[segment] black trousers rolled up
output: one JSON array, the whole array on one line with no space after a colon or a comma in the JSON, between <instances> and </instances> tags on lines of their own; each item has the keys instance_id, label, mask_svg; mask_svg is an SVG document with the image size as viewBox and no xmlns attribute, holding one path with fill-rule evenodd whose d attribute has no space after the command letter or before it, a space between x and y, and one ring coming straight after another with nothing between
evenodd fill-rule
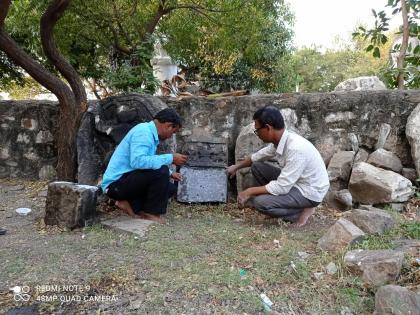
<instances>
[{"instance_id":1,"label":"black trousers rolled up","mask_svg":"<svg viewBox=\"0 0 420 315\"><path fill-rule=\"evenodd\" d=\"M119 179L109 185L106 194L111 198L117 200L127 200L135 213L143 212L153 214L165 214L167 209L168 199L176 192L176 186L169 181L169 170L168 166L163 166L159 169L155 170L150 169L140 170L135 170L125 174Z\"/></svg>"}]
</instances>

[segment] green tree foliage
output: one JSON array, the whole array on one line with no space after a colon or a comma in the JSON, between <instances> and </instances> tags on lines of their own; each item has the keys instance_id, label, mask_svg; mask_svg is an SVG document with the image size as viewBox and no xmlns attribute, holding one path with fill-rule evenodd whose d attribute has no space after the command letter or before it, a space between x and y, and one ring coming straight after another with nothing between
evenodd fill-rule
<instances>
[{"instance_id":1,"label":"green tree foliage","mask_svg":"<svg viewBox=\"0 0 420 315\"><path fill-rule=\"evenodd\" d=\"M205 86L219 91L232 89L253 88L268 92L277 92L289 90L292 83L290 79L291 53L291 34L290 26L294 18L288 8L282 1L261 0L243 1L231 0L233 1L221 1L214 18L197 18L197 14L193 11L180 10L173 13L173 18L162 24L161 30L166 36L165 47L172 57L180 62L190 75L196 75Z\"/></svg>"},{"instance_id":2,"label":"green tree foliage","mask_svg":"<svg viewBox=\"0 0 420 315\"><path fill-rule=\"evenodd\" d=\"M0 51L0 87L2 87L6 89L8 89L15 85L22 84L24 80L23 74L20 70L13 62L8 59L4 52Z\"/></svg>"},{"instance_id":3,"label":"green tree foliage","mask_svg":"<svg viewBox=\"0 0 420 315\"><path fill-rule=\"evenodd\" d=\"M358 49L349 47L338 51L328 50L322 53L318 47L305 48L298 50L294 55L294 64L296 76L296 83L298 84L300 92L326 92L333 91L336 86L341 82L347 79L355 77L376 75L381 78L384 67L386 66L387 60L383 59L375 59L370 54Z\"/></svg>"},{"instance_id":4,"label":"green tree foliage","mask_svg":"<svg viewBox=\"0 0 420 315\"><path fill-rule=\"evenodd\" d=\"M393 9L391 15L397 15L402 17L401 29L397 34L402 34L401 38L402 42L392 47L390 52L398 55L395 67L391 62L388 65L388 71L384 74L387 81L390 86L401 88L420 88L420 45L413 45L409 44L409 38L416 38L420 41L420 26L418 23L418 15L420 11L420 2L417 0L389 0L386 6ZM370 42L365 49L367 52L371 52L374 57L381 58L380 46L389 41L389 17L383 10L378 12L371 10L375 19L375 25L371 30L364 27L359 27L357 31L352 34L354 38L362 37Z\"/></svg>"},{"instance_id":5,"label":"green tree foliage","mask_svg":"<svg viewBox=\"0 0 420 315\"><path fill-rule=\"evenodd\" d=\"M153 51L153 43L160 40L171 56L192 75L198 75L207 86L220 90L243 88L257 88L263 91L279 91L289 89L291 84L287 80L290 69L290 42L292 34L290 28L293 17L282 0L135 0L73 0L66 13L55 28L55 36L61 52L83 78L93 81L97 86L110 87L117 91L132 91L152 93L156 87L150 62ZM8 31L16 41L41 62L45 62L39 39L39 18L46 6L45 1L27 0L15 0L8 17Z\"/></svg>"},{"instance_id":6,"label":"green tree foliage","mask_svg":"<svg viewBox=\"0 0 420 315\"><path fill-rule=\"evenodd\" d=\"M18 84L14 84L10 85L8 91L10 95L11 98L17 100L32 99L37 95L43 93L48 93L48 91L32 78L30 77L26 77L22 79L22 81Z\"/></svg>"}]
</instances>

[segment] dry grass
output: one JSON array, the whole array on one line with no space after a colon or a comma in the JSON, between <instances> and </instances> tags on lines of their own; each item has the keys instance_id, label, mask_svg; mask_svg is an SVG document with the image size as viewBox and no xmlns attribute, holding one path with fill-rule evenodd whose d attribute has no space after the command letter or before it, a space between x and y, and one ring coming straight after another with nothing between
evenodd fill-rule
<instances>
[{"instance_id":1,"label":"dry grass","mask_svg":"<svg viewBox=\"0 0 420 315\"><path fill-rule=\"evenodd\" d=\"M119 300L113 303L97 302L68 303L52 302L37 302L35 293L29 304L35 304L40 312L47 314L61 311L66 314L258 314L264 311L258 295L263 292L273 301L273 313L286 314L359 314L371 314L374 306L374 291L364 286L361 282L342 267L343 252L332 255L319 250L316 245L317 240L341 213L326 208L320 209L307 227L293 230L286 224L262 216L249 209L238 209L236 205L184 205L175 203L170 207L167 225L152 225L145 238L140 240L133 236L105 229L98 225L73 231L47 227L42 223L42 212L35 216L30 224L21 226L25 231L0 248L0 256L4 258L0 274L0 284L4 286L0 292L0 312L23 304L14 302L12 294L6 289L10 286L25 284L31 286L50 284L79 284L89 287L88 295L115 295ZM370 238L359 246L365 248L388 248L393 237L408 236L419 227L413 223L405 221L397 228L381 238ZM419 279L414 265L407 264L399 281L408 286ZM338 266L338 272L333 275L326 274L325 267L331 261ZM103 210L112 215L114 209L104 205ZM318 279L314 274L320 272L325 273Z\"/></svg>"}]
</instances>

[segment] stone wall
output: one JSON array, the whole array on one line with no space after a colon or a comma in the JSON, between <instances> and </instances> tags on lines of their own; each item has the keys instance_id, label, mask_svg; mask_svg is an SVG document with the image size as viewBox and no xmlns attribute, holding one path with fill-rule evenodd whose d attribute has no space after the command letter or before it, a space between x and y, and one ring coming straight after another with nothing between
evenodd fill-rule
<instances>
[{"instance_id":1,"label":"stone wall","mask_svg":"<svg viewBox=\"0 0 420 315\"><path fill-rule=\"evenodd\" d=\"M9 177L40 179L50 179L56 176L55 168L57 161L57 152L54 139L56 124L58 116L57 103L48 101L0 101L0 178Z\"/></svg>"},{"instance_id":2,"label":"stone wall","mask_svg":"<svg viewBox=\"0 0 420 315\"><path fill-rule=\"evenodd\" d=\"M335 152L352 149L355 145L372 152L377 142L381 124L386 123L392 127L384 148L397 154L405 167L413 167L413 162L405 133L405 128L408 116L420 101L420 90L413 91L370 91L323 93L296 93L273 95L248 96L213 99L198 97L185 98L181 100L162 98L164 103L177 109L184 119L184 126L177 138L177 147L182 148L187 138L194 137L214 137L227 139L228 144L229 164L234 162L235 142L242 128L252 123L252 115L256 109L271 103L282 110L288 127L295 130L315 144L327 163ZM55 175L50 167L56 164L56 151L53 138L55 125L57 118L57 106L55 102L39 101L0 101L0 177L51 178ZM124 109L125 103L130 105L126 107L129 112L137 106L144 107L141 103L142 97L138 95L126 95L112 98ZM96 130L92 134L97 142L107 136L106 131ZM90 119L92 125L101 125L100 116ZM113 118L107 116L108 124ZM104 165L98 165L98 169L103 169ZM122 114L116 110L116 115Z\"/></svg>"},{"instance_id":3,"label":"stone wall","mask_svg":"<svg viewBox=\"0 0 420 315\"><path fill-rule=\"evenodd\" d=\"M211 136L227 138L229 146L229 162L234 163L235 142L242 128L253 122L252 117L255 110L268 104L272 104L282 110L287 126L310 140L320 151L327 164L334 153L339 151L352 150L355 135L358 146L372 152L377 142L381 124L386 123L392 127L384 148L397 154L405 167L412 167L413 163L408 142L405 133L405 128L408 116L420 101L420 90L413 91L368 91L324 93L296 93L273 95L247 96L223 98L214 100L199 98L188 98L181 100L166 99L167 105L175 107L185 120L182 132L177 139L178 145L182 145L183 138L187 136Z\"/></svg>"}]
</instances>

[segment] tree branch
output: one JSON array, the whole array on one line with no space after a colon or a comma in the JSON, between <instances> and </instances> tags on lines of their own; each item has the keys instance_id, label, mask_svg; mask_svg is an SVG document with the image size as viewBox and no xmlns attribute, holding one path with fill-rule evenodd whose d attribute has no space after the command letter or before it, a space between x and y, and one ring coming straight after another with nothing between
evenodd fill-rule
<instances>
[{"instance_id":1,"label":"tree branch","mask_svg":"<svg viewBox=\"0 0 420 315\"><path fill-rule=\"evenodd\" d=\"M128 44L132 46L132 43L130 38L128 34L124 29L121 23L122 18L121 17L118 11L118 9L115 2L112 3L113 11L113 19L116 23L119 31L125 39L126 40ZM116 37L118 36L117 32L114 32L114 37ZM134 4L137 6L137 3ZM118 45L119 46L120 46L119 42Z\"/></svg>"},{"instance_id":2,"label":"tree branch","mask_svg":"<svg viewBox=\"0 0 420 315\"><path fill-rule=\"evenodd\" d=\"M0 27L0 49L5 52L8 57L17 65L21 67L32 77L39 83L55 94L60 102L65 100L68 94L71 94L71 91L67 85L52 74L45 68L34 60L31 56L21 49L11 37L6 33L2 27Z\"/></svg>"},{"instance_id":3,"label":"tree branch","mask_svg":"<svg viewBox=\"0 0 420 315\"><path fill-rule=\"evenodd\" d=\"M114 39L114 46L117 50L126 54L129 55L132 53L132 49L122 46L120 43L118 34L115 28L110 25L111 26L109 26L113 35Z\"/></svg>"},{"instance_id":4,"label":"tree branch","mask_svg":"<svg viewBox=\"0 0 420 315\"><path fill-rule=\"evenodd\" d=\"M0 27L3 27L5 19L8 13L9 8L12 0L0 0Z\"/></svg>"},{"instance_id":5,"label":"tree branch","mask_svg":"<svg viewBox=\"0 0 420 315\"><path fill-rule=\"evenodd\" d=\"M53 29L57 22L63 15L71 0L53 0L48 7L46 11L41 18L40 27L41 41L43 49L47 57L69 83L74 94L77 105L80 106L80 109L83 113L87 108L87 98L85 89L79 76L75 70L61 55L55 43Z\"/></svg>"},{"instance_id":6,"label":"tree branch","mask_svg":"<svg viewBox=\"0 0 420 315\"><path fill-rule=\"evenodd\" d=\"M159 22L162 17L170 12L173 8L169 8L165 9L164 7L165 3L164 1L161 1L155 14L146 24L145 28L145 32L141 39L142 39L143 42L148 34L149 35L153 34Z\"/></svg>"}]
</instances>

